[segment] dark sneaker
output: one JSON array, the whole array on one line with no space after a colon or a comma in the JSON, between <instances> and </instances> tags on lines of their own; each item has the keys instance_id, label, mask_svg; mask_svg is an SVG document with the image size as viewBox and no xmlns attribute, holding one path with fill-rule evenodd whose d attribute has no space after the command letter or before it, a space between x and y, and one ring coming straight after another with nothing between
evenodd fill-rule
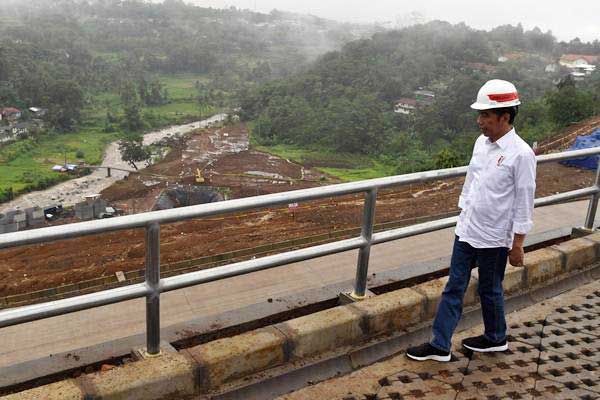
<instances>
[{"instance_id":1,"label":"dark sneaker","mask_svg":"<svg viewBox=\"0 0 600 400\"><path fill-rule=\"evenodd\" d=\"M451 360L451 353L442 351L434 347L428 343L425 343L419 346L409 348L406 352L407 357L418 361L433 360L443 362L447 362Z\"/></svg>"},{"instance_id":2,"label":"dark sneaker","mask_svg":"<svg viewBox=\"0 0 600 400\"><path fill-rule=\"evenodd\" d=\"M508 350L508 344L506 338L504 341L497 343L492 342L486 338L482 334L481 336L468 338L463 340L462 345L466 348L473 351L478 352L502 352Z\"/></svg>"}]
</instances>

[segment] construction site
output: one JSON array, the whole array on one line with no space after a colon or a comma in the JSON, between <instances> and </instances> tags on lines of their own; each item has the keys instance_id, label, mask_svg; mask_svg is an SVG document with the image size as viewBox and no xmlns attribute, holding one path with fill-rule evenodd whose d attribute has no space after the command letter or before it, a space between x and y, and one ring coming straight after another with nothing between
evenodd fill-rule
<instances>
[{"instance_id":1,"label":"construction site","mask_svg":"<svg viewBox=\"0 0 600 400\"><path fill-rule=\"evenodd\" d=\"M494 359L483 359L468 353L456 353L448 368L440 369L429 363L417 368L399 355L408 345L424 339L445 281L453 229L449 228L405 238L374 247L367 281L369 289L366 300L349 304L342 294L352 288L356 265L356 251L350 251L164 293L161 297L161 357L144 355L144 302L134 300L3 328L0 335L7 347L0 357L0 393L10 399L43 398L220 399L333 399L346 400L424 398L544 398L562 392L564 398L591 399L598 398L597 284L600 238L596 232L572 229L583 224L586 201L574 201L536 209L536 229L526 248L525 268L507 268L505 283L508 309L516 312L511 318L511 352ZM251 149L248 128L243 124L199 129L172 142L172 151L159 162L105 188L87 207L43 224L56 227L95 216L96 203L130 215L330 185L340 181L312 167ZM226 265L353 238L361 233L365 195L340 196L164 224L160 224L160 279ZM148 261L148 234L145 229L133 229L5 249L0 252L0 307L19 312L19 307L145 283ZM375 233L456 216L457 204L464 178L448 178L383 189L377 195L374 229ZM536 198L542 198L595 185L595 171L553 163L538 165ZM579 136L589 135L600 126L600 117L575 125L539 144L538 153L549 154L567 150ZM475 274L464 299L467 310L459 338L478 326L477 278ZM554 369L544 368L545 360L560 360ZM544 300L570 290L566 298ZM358 376L361 384L347 382Z\"/></svg>"},{"instance_id":2,"label":"construction site","mask_svg":"<svg viewBox=\"0 0 600 400\"><path fill-rule=\"evenodd\" d=\"M101 193L102 200L129 213L140 213L160 209L160 198L175 208L223 199L232 199L333 184L339 181L311 168L275 156L250 149L247 127L240 124L221 128L201 129L181 139L164 160L116 183ZM270 209L164 226L162 233L164 241L161 251L161 264L166 265L196 260L240 250L281 243L277 250L294 247L293 240L338 232L345 233L360 226L363 197L350 196L343 199L309 202L290 208ZM101 236L3 251L0 261L0 299L106 277L114 277L116 273L142 270L144 263L142 231L125 231ZM377 204L376 224L408 225L420 220L437 218L455 213L463 179L459 179L402 187L380 193ZM538 169L537 198L589 186L594 180L594 172L555 164L546 164ZM563 150L569 147L578 135L588 133L600 125L600 117L574 127L542 143L540 149L544 152ZM73 216L53 223L70 223L79 220ZM199 191L204 195L192 194Z\"/></svg>"},{"instance_id":3,"label":"construction site","mask_svg":"<svg viewBox=\"0 0 600 400\"><path fill-rule=\"evenodd\" d=\"M340 181L313 168L250 149L248 129L242 124L231 126L201 129L179 140L164 160L112 185L101 193L102 200L127 213L135 213L287 191L332 184ZM206 268L205 262L213 256L280 243L274 252L295 247L294 240L314 237L319 241L323 234L337 233L341 235L359 227L362 216L360 211L364 200L361 196L349 196L342 199L308 202L287 207L243 213L168 225L162 231L161 261L163 265L186 263L186 268ZM144 245L141 231L124 231L118 233L3 251L0 260L0 299L103 278L114 278L117 274L143 270L144 263ZM375 223L400 226L456 213L463 177L451 180L400 187L379 193ZM539 166L536 197L545 196L589 186L594 181L594 172L553 163ZM570 128L540 144L540 152L547 153L569 148L577 136L590 133L600 125L600 118L594 118ZM74 215L49 224L71 223L80 220ZM22 305L27 295L6 302ZM247 259L255 255L247 250ZM37 302L44 299L32 296ZM167 207L159 206L166 201Z\"/></svg>"}]
</instances>

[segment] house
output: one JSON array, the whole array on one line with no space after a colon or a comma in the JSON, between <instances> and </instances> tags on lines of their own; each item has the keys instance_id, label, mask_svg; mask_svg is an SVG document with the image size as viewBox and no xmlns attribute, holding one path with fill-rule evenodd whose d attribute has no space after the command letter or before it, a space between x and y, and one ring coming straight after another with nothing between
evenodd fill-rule
<instances>
[{"instance_id":1,"label":"house","mask_svg":"<svg viewBox=\"0 0 600 400\"><path fill-rule=\"evenodd\" d=\"M417 100L409 98L402 98L398 100L397 100L394 107L394 112L406 115L410 115L411 114L416 110L417 106L418 105Z\"/></svg>"},{"instance_id":2,"label":"house","mask_svg":"<svg viewBox=\"0 0 600 400\"><path fill-rule=\"evenodd\" d=\"M473 71L479 71L491 74L493 74L497 72L497 68L495 66L484 63L476 62L468 62L464 64Z\"/></svg>"},{"instance_id":3,"label":"house","mask_svg":"<svg viewBox=\"0 0 600 400\"><path fill-rule=\"evenodd\" d=\"M600 56L586 55L570 54L566 54L560 57L559 64L571 69L574 69L582 67L592 67L600 63Z\"/></svg>"},{"instance_id":4,"label":"house","mask_svg":"<svg viewBox=\"0 0 600 400\"><path fill-rule=\"evenodd\" d=\"M547 73L554 73L558 71L559 67L559 65L557 64L548 64L547 66L546 64L545 71Z\"/></svg>"},{"instance_id":5,"label":"house","mask_svg":"<svg viewBox=\"0 0 600 400\"><path fill-rule=\"evenodd\" d=\"M579 82L584 80L586 76L587 75L583 72L574 71L570 72L570 74L571 78L572 77L574 81Z\"/></svg>"},{"instance_id":6,"label":"house","mask_svg":"<svg viewBox=\"0 0 600 400\"><path fill-rule=\"evenodd\" d=\"M4 127L0 126L0 143L11 141L14 137L13 138L12 130L8 127Z\"/></svg>"},{"instance_id":7,"label":"house","mask_svg":"<svg viewBox=\"0 0 600 400\"><path fill-rule=\"evenodd\" d=\"M419 106L428 106L434 103L435 99L435 93L431 91L419 89L413 92L415 96L415 98Z\"/></svg>"},{"instance_id":8,"label":"house","mask_svg":"<svg viewBox=\"0 0 600 400\"><path fill-rule=\"evenodd\" d=\"M44 108L36 107L30 107L28 110L31 112L33 117L36 118L41 118L45 116L47 114L48 110Z\"/></svg>"},{"instance_id":9,"label":"house","mask_svg":"<svg viewBox=\"0 0 600 400\"><path fill-rule=\"evenodd\" d=\"M30 129L30 125L26 123L19 123L11 127L12 132L13 136L25 136L29 133Z\"/></svg>"},{"instance_id":10,"label":"house","mask_svg":"<svg viewBox=\"0 0 600 400\"><path fill-rule=\"evenodd\" d=\"M18 120L21 116L21 112L19 109L12 107L5 107L7 108L2 108L0 111L0 115L1 115L3 119L5 119L9 121L14 121Z\"/></svg>"}]
</instances>

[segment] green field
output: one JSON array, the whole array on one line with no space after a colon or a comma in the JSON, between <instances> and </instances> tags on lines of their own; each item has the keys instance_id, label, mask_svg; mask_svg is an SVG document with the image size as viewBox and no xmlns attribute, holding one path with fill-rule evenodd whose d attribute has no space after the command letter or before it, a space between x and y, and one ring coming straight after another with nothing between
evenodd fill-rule
<instances>
[{"instance_id":1,"label":"green field","mask_svg":"<svg viewBox=\"0 0 600 400\"><path fill-rule=\"evenodd\" d=\"M0 190L5 190L11 187L15 193L43 187L70 178L62 174L51 171L51 167L56 164L63 164L66 158L68 163L75 163L78 159L78 155L82 155L86 163L97 164L101 162L104 149L107 144L117 139L118 135L114 133L104 133L98 130L87 129L76 132L63 134L44 135L36 140L28 139L13 143L0 149Z\"/></svg>"},{"instance_id":2,"label":"green field","mask_svg":"<svg viewBox=\"0 0 600 400\"><path fill-rule=\"evenodd\" d=\"M82 154L86 163L96 165L101 163L104 150L109 143L119 139L124 133L117 124L112 132L105 132L107 110L119 117L123 115L119 94L112 92L105 92L92 96L91 105L83 109L81 125L73 132L46 134L37 137L19 141L0 147L0 202L2 192L10 188L16 193L38 189L69 178L69 176L51 171L51 167L56 164L63 164L66 158L68 163L75 163ZM180 76L158 77L169 93L170 103L155 107L145 107L141 110L148 130L208 117L218 112L217 108L210 105L200 105L196 100L196 81L206 80L202 76L180 75Z\"/></svg>"}]
</instances>

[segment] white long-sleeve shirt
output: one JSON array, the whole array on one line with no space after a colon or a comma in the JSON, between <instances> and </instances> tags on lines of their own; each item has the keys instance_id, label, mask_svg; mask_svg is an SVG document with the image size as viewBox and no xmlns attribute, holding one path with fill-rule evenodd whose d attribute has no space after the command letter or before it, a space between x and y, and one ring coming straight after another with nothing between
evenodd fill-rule
<instances>
[{"instance_id":1,"label":"white long-sleeve shirt","mask_svg":"<svg viewBox=\"0 0 600 400\"><path fill-rule=\"evenodd\" d=\"M530 146L517 135L513 129L494 143L482 134L476 141L463 188L458 204L461 211L455 231L460 241L466 242L476 248L492 248L501 247L512 248L514 234L527 234L533 227L532 217L534 204L535 191L536 163L535 156Z\"/></svg>"}]
</instances>

